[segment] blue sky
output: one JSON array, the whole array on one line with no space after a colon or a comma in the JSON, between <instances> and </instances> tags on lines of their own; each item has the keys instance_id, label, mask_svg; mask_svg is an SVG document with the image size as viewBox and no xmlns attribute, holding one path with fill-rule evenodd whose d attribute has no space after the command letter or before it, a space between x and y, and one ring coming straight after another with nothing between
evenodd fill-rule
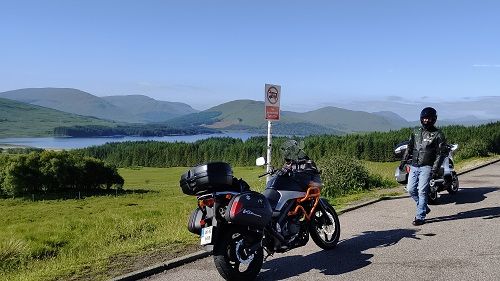
<instances>
[{"instance_id":1,"label":"blue sky","mask_svg":"<svg viewBox=\"0 0 500 281\"><path fill-rule=\"evenodd\" d=\"M438 104L450 101L477 99L486 96L500 96L500 1L439 1L374 1L258 1L219 1L215 0L195 1L51 0L0 0L0 92L29 87L65 87L76 88L98 96L136 94L143 94L161 100L185 102L200 110L236 99L263 100L265 82L282 85L282 110L306 111L329 105L356 108L357 101L366 105L374 101ZM375 111L375 108L359 106L359 110ZM397 112L407 118L405 112Z\"/></svg>"}]
</instances>

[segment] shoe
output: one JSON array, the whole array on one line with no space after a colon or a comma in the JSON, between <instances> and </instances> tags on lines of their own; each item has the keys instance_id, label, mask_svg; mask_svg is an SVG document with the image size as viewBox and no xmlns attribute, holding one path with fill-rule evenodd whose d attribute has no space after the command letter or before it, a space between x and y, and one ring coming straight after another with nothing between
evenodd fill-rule
<instances>
[{"instance_id":1,"label":"shoe","mask_svg":"<svg viewBox=\"0 0 500 281\"><path fill-rule=\"evenodd\" d=\"M431 210L427 205L426 207L426 214L428 214L432 211Z\"/></svg>"},{"instance_id":2,"label":"shoe","mask_svg":"<svg viewBox=\"0 0 500 281\"><path fill-rule=\"evenodd\" d=\"M424 220L416 219L416 217L412 223L415 227L416 226L422 225L426 222Z\"/></svg>"}]
</instances>

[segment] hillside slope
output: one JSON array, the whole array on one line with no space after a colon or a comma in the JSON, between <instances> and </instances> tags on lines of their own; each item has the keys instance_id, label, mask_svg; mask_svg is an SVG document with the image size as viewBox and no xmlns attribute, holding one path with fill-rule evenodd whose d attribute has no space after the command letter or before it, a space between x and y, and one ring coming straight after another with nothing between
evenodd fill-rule
<instances>
[{"instance_id":1,"label":"hillside slope","mask_svg":"<svg viewBox=\"0 0 500 281\"><path fill-rule=\"evenodd\" d=\"M327 127L332 128L346 132L357 132L380 131L385 131L398 128L382 116L362 111L355 111L334 107L324 107L317 110L304 113L300 115L304 120Z\"/></svg>"},{"instance_id":2,"label":"hillside slope","mask_svg":"<svg viewBox=\"0 0 500 281\"><path fill-rule=\"evenodd\" d=\"M126 122L141 122L141 119L114 105L108 102L103 99L80 90L69 88L27 88L0 93L0 97L49 108L84 116L91 116L104 119Z\"/></svg>"},{"instance_id":3,"label":"hillside slope","mask_svg":"<svg viewBox=\"0 0 500 281\"><path fill-rule=\"evenodd\" d=\"M87 125L102 125L114 127L116 123L99 119L92 117L86 117L29 104L7 99L0 98L0 137L14 137L47 136L51 136L55 127L64 126Z\"/></svg>"},{"instance_id":4,"label":"hillside slope","mask_svg":"<svg viewBox=\"0 0 500 281\"><path fill-rule=\"evenodd\" d=\"M178 102L159 101L144 95L125 95L121 96L110 96L102 97L102 99L117 107L121 108L125 111L138 117L145 122L162 122L177 117L197 112L199 112L187 104Z\"/></svg>"}]
</instances>

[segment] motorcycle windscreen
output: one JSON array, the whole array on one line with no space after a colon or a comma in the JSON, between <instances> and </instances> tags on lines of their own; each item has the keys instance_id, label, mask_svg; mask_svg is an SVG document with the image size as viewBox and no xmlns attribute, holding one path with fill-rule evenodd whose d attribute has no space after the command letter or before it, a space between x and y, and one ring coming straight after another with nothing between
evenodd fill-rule
<instances>
[{"instance_id":1,"label":"motorcycle windscreen","mask_svg":"<svg viewBox=\"0 0 500 281\"><path fill-rule=\"evenodd\" d=\"M396 147L394 151L394 155L396 159L402 159L403 156L407 148L409 141L405 141L396 145ZM411 151L410 152L411 154Z\"/></svg>"},{"instance_id":2,"label":"motorcycle windscreen","mask_svg":"<svg viewBox=\"0 0 500 281\"><path fill-rule=\"evenodd\" d=\"M232 198L229 203L225 214L225 218L228 222L236 224L259 227L263 227L268 224L272 216L272 210L267 198L263 194L253 191L249 191L237 195Z\"/></svg>"}]
</instances>

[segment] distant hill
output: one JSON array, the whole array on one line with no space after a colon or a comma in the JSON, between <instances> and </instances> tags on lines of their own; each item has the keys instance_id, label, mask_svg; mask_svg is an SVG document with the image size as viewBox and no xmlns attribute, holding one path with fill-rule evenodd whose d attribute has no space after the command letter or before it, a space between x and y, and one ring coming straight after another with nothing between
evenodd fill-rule
<instances>
[{"instance_id":1,"label":"distant hill","mask_svg":"<svg viewBox=\"0 0 500 281\"><path fill-rule=\"evenodd\" d=\"M104 119L126 122L142 122L141 118L135 116L103 99L80 90L68 88L27 88L0 93L0 97L49 108L84 116L91 116Z\"/></svg>"},{"instance_id":2,"label":"distant hill","mask_svg":"<svg viewBox=\"0 0 500 281\"><path fill-rule=\"evenodd\" d=\"M176 102L159 101L143 95L124 95L122 96L110 96L102 97L102 99L121 109L138 117L144 122L162 122L177 117L197 112L199 111L184 103Z\"/></svg>"},{"instance_id":3,"label":"distant hill","mask_svg":"<svg viewBox=\"0 0 500 281\"><path fill-rule=\"evenodd\" d=\"M474 116L470 116L454 119L445 119L441 120L438 115L438 119L435 126L440 127L452 125L469 126L476 126L490 123L494 123L499 121L499 119L480 119ZM412 126L420 126L420 121L414 121L410 122L411 127Z\"/></svg>"},{"instance_id":4,"label":"distant hill","mask_svg":"<svg viewBox=\"0 0 500 281\"><path fill-rule=\"evenodd\" d=\"M48 136L52 134L55 127L64 126L89 125L100 125L114 127L116 123L91 117L85 117L39 106L24 103L8 99L0 98L0 137L9 137Z\"/></svg>"},{"instance_id":5,"label":"distant hill","mask_svg":"<svg viewBox=\"0 0 500 281\"><path fill-rule=\"evenodd\" d=\"M86 92L75 89L67 88L27 88L0 93L0 97L49 108L84 116L93 116L98 118L130 123L142 123L161 122L184 115L197 112L197 111L187 104L174 102L160 101L141 95L110 96L104 97L98 97Z\"/></svg>"},{"instance_id":6,"label":"distant hill","mask_svg":"<svg viewBox=\"0 0 500 281\"><path fill-rule=\"evenodd\" d=\"M403 126L395 126L384 117L371 113L360 111L355 111L334 107L325 107L313 111L307 112L302 114L302 118L307 121L327 127L332 128L349 133L352 132L386 131L392 129L398 129Z\"/></svg>"},{"instance_id":7,"label":"distant hill","mask_svg":"<svg viewBox=\"0 0 500 281\"><path fill-rule=\"evenodd\" d=\"M405 127L409 126L409 122L405 119L399 115L391 111L381 111L377 112L373 112L373 114L380 116L384 118L396 127Z\"/></svg>"},{"instance_id":8,"label":"distant hill","mask_svg":"<svg viewBox=\"0 0 500 281\"><path fill-rule=\"evenodd\" d=\"M323 133L336 134L341 134L353 132L380 131L386 131L392 129L397 129L405 126L394 124L382 116L365 112L348 110L332 107L326 107L317 110L301 113L286 111L282 111L280 121L276 122L274 126L276 133L285 134L319 134ZM226 130L243 130L263 132L267 127L267 122L264 118L264 103L260 101L246 100L236 100L216 106L201 112L170 120L171 124L176 126L194 124L202 125L211 128Z\"/></svg>"},{"instance_id":9,"label":"distant hill","mask_svg":"<svg viewBox=\"0 0 500 281\"><path fill-rule=\"evenodd\" d=\"M211 108L204 111L204 112L219 113L217 117L213 119L214 122L210 124L206 123L208 127L223 129L223 128L240 127L258 128L266 126L267 122L264 118L264 102L251 100L235 100ZM294 120L286 120L290 122ZM300 119L295 121L301 121Z\"/></svg>"},{"instance_id":10,"label":"distant hill","mask_svg":"<svg viewBox=\"0 0 500 281\"><path fill-rule=\"evenodd\" d=\"M194 113L170 120L167 123L177 127L182 127L195 125L202 126L213 129L226 130L243 130L255 133L263 133L267 131L267 122L264 118L264 103L260 101L248 100L236 100L219 105L198 113ZM279 122L274 122L273 129L273 134L292 135L323 134L342 134L342 132L315 124L310 123L294 117L295 113L286 111L281 113L283 117Z\"/></svg>"}]
</instances>

